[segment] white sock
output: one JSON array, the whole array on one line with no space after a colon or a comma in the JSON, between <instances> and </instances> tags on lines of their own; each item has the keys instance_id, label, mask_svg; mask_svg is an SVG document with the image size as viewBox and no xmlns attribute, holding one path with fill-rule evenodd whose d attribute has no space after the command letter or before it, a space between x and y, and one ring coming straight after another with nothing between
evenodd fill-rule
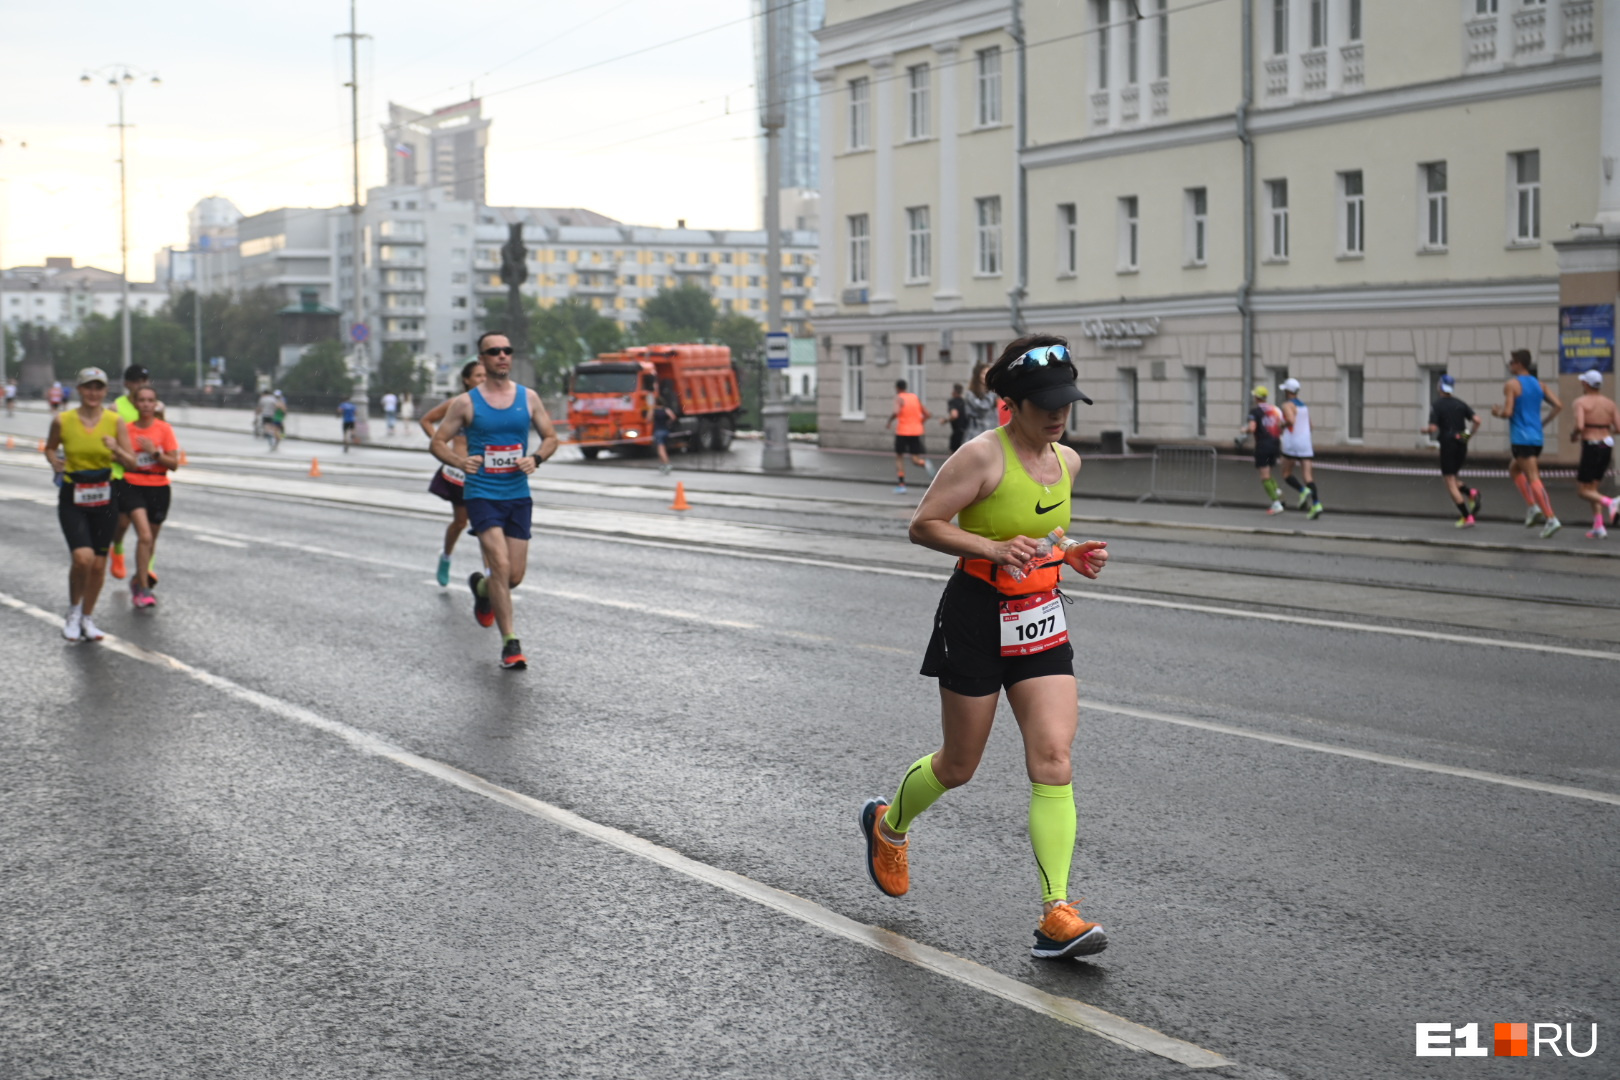
<instances>
[{"instance_id":1,"label":"white sock","mask_svg":"<svg viewBox=\"0 0 1620 1080\"><path fill-rule=\"evenodd\" d=\"M71 605L70 614L75 615L82 615L82 601Z\"/></svg>"}]
</instances>

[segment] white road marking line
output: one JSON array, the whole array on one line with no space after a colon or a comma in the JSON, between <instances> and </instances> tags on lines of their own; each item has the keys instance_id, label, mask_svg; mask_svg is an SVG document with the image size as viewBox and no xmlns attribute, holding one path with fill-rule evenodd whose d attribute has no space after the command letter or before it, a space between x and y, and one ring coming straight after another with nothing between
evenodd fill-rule
<instances>
[{"instance_id":1,"label":"white road marking line","mask_svg":"<svg viewBox=\"0 0 1620 1080\"><path fill-rule=\"evenodd\" d=\"M1399 627L1388 627L1345 621L1253 611L1223 607L1101 593L1078 593L1076 599L1197 612L1227 617L1259 620L1386 635L1410 637L1456 644L1485 646L1613 661L1620 661L1620 653L1567 646L1533 643Z\"/></svg>"},{"instance_id":2,"label":"white road marking line","mask_svg":"<svg viewBox=\"0 0 1620 1080\"><path fill-rule=\"evenodd\" d=\"M249 543L199 530L195 530L193 534L194 539L204 542L220 546L239 549L245 549L250 547Z\"/></svg>"},{"instance_id":3,"label":"white road marking line","mask_svg":"<svg viewBox=\"0 0 1620 1080\"><path fill-rule=\"evenodd\" d=\"M1620 661L1620 652L1443 632L1310 617L1106 593L1075 592L1075 599L1144 607L1152 607L1228 617L1425 640L1468 646L1487 647L1609 661ZM938 581L948 580L948 573L869 565L843 561L728 548L708 548L696 543L676 543L609 534L598 538L615 543L748 560L776 562L879 575ZM408 569L399 563L297 543L248 537L242 539L308 553ZM231 534L170 521L168 526L218 537L238 538ZM535 526L533 532L581 540L579 532Z\"/></svg>"},{"instance_id":4,"label":"white road marking line","mask_svg":"<svg viewBox=\"0 0 1620 1080\"><path fill-rule=\"evenodd\" d=\"M478 776L393 745L381 737L248 687L109 634L96 646L186 676L224 694L277 716L337 737L363 753L385 759L725 891L798 920L827 933L880 952L1131 1049L1149 1053L1195 1068L1221 1068L1235 1063L1223 1056L1079 1001L1050 994L978 964L879 927L858 922L804 898L774 888L740 874L707 864L619 829L597 823L558 806L500 786ZM0 604L60 629L63 618L2 592Z\"/></svg>"},{"instance_id":5,"label":"white road marking line","mask_svg":"<svg viewBox=\"0 0 1620 1080\"><path fill-rule=\"evenodd\" d=\"M1514 788L1620 806L1620 794L1518 778L1491 772L1318 742L1219 723L1081 698L1079 704L1081 708L1207 731L1215 733L1407 769L1474 780Z\"/></svg>"}]
</instances>

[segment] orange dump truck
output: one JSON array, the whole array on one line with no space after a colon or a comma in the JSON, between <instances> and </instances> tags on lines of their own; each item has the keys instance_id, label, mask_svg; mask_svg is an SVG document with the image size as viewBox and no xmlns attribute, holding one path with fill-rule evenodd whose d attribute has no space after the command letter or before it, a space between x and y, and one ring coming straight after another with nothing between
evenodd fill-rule
<instances>
[{"instance_id":1,"label":"orange dump truck","mask_svg":"<svg viewBox=\"0 0 1620 1080\"><path fill-rule=\"evenodd\" d=\"M670 427L669 445L718 451L730 448L741 400L737 378L727 346L682 344L639 346L603 355L575 366L568 405L568 419L573 438L587 460L594 460L604 448L629 453L636 447L653 447L653 403L660 400L678 415Z\"/></svg>"}]
</instances>

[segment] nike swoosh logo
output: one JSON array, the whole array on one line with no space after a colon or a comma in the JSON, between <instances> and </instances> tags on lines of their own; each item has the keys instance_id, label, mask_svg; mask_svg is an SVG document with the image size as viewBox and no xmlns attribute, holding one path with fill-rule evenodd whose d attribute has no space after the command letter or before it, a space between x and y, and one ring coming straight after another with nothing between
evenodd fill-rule
<instances>
[{"instance_id":1,"label":"nike swoosh logo","mask_svg":"<svg viewBox=\"0 0 1620 1080\"><path fill-rule=\"evenodd\" d=\"M1038 500L1036 505L1035 512L1038 514L1044 514L1058 508L1063 503L1054 504L1050 506L1043 507Z\"/></svg>"}]
</instances>

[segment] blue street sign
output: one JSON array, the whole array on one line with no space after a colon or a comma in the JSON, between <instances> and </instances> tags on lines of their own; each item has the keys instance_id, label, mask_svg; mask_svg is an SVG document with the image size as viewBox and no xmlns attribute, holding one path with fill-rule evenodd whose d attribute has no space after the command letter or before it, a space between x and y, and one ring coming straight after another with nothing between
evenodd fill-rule
<instances>
[{"instance_id":1,"label":"blue street sign","mask_svg":"<svg viewBox=\"0 0 1620 1080\"><path fill-rule=\"evenodd\" d=\"M352 340L357 343L363 343L367 341L369 337L369 327L364 323L357 322L351 325L350 330L350 335Z\"/></svg>"},{"instance_id":2,"label":"blue street sign","mask_svg":"<svg viewBox=\"0 0 1620 1080\"><path fill-rule=\"evenodd\" d=\"M778 370L784 370L788 368L790 363L790 335L784 332L771 332L766 335L766 360L768 368Z\"/></svg>"}]
</instances>

